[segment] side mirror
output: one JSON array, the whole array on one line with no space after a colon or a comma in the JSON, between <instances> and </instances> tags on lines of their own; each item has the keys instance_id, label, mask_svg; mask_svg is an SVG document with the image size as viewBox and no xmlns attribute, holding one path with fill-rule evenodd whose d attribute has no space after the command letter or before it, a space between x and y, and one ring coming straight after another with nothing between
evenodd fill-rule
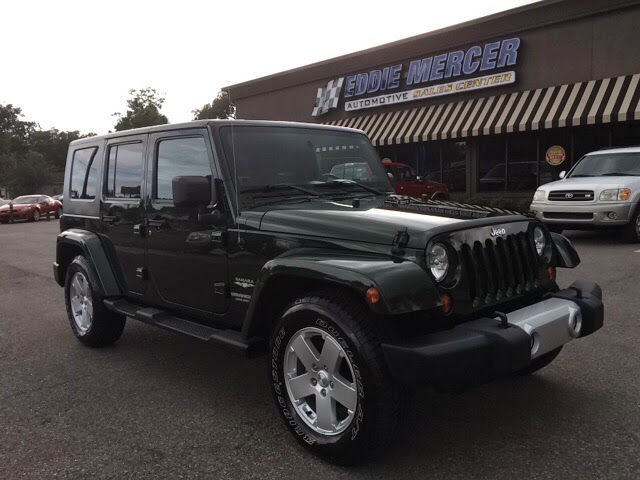
<instances>
[{"instance_id":1,"label":"side mirror","mask_svg":"<svg viewBox=\"0 0 640 480\"><path fill-rule=\"evenodd\" d=\"M393 174L389 172L387 172L387 174L392 185L393 186L395 187L395 178Z\"/></svg>"},{"instance_id":2,"label":"side mirror","mask_svg":"<svg viewBox=\"0 0 640 480\"><path fill-rule=\"evenodd\" d=\"M209 178L202 176L179 176L172 179L173 202L176 207L193 207L206 206L210 204L212 196L212 185Z\"/></svg>"},{"instance_id":3,"label":"side mirror","mask_svg":"<svg viewBox=\"0 0 640 480\"><path fill-rule=\"evenodd\" d=\"M559 177L560 179L564 179L566 175L566 170L565 172L564 170L560 172Z\"/></svg>"}]
</instances>

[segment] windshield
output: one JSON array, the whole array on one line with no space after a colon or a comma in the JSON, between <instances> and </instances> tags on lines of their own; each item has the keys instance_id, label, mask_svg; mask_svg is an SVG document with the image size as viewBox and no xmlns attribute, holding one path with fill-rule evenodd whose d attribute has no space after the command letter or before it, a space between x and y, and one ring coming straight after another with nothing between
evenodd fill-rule
<instances>
[{"instance_id":1,"label":"windshield","mask_svg":"<svg viewBox=\"0 0 640 480\"><path fill-rule=\"evenodd\" d=\"M223 148L230 171L234 175L234 163L237 170L238 189L242 203L253 203L256 197L272 196L286 197L311 195L310 190L324 196L336 195L336 190L348 195L370 194L375 190L382 192L393 192L389 179L375 150L366 136L361 134L325 129L238 125L233 127L224 127L220 130Z\"/></svg>"},{"instance_id":2,"label":"windshield","mask_svg":"<svg viewBox=\"0 0 640 480\"><path fill-rule=\"evenodd\" d=\"M35 196L21 196L23 197L18 197L12 201L13 204L28 204L39 203L39 198L41 197Z\"/></svg>"},{"instance_id":3,"label":"windshield","mask_svg":"<svg viewBox=\"0 0 640 480\"><path fill-rule=\"evenodd\" d=\"M574 177L616 176L640 176L640 152L628 153L597 154L587 155L580 160L569 176Z\"/></svg>"}]
</instances>

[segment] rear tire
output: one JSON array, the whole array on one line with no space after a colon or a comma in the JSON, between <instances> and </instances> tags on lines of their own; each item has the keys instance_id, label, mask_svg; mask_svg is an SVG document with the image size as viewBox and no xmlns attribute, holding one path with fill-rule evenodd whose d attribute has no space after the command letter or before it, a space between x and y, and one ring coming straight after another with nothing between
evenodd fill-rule
<instances>
[{"instance_id":1,"label":"rear tire","mask_svg":"<svg viewBox=\"0 0 640 480\"><path fill-rule=\"evenodd\" d=\"M324 290L296 300L286 308L272 334L270 342L271 360L269 367L269 382L279 411L289 430L301 444L312 452L336 464L350 464L375 455L393 442L406 410L408 395L391 377L381 347L382 337L378 321L364 304L348 294L331 290Z\"/></svg>"},{"instance_id":2,"label":"rear tire","mask_svg":"<svg viewBox=\"0 0 640 480\"><path fill-rule=\"evenodd\" d=\"M640 243L640 207L636 207L636 210L633 215L630 221L624 228L624 235L626 240L631 243Z\"/></svg>"},{"instance_id":3,"label":"rear tire","mask_svg":"<svg viewBox=\"0 0 640 480\"><path fill-rule=\"evenodd\" d=\"M522 376L530 375L538 371L547 366L558 356L561 351L563 347L561 346L556 349L549 352L533 360L528 367L516 373Z\"/></svg>"},{"instance_id":4,"label":"rear tire","mask_svg":"<svg viewBox=\"0 0 640 480\"><path fill-rule=\"evenodd\" d=\"M107 310L102 303L103 298L96 291L97 277L91 264L85 257L80 255L75 257L73 261L68 266L65 279L65 299L68 318L74 335L84 344L91 347L101 347L113 344L121 337L126 321L126 317Z\"/></svg>"}]
</instances>

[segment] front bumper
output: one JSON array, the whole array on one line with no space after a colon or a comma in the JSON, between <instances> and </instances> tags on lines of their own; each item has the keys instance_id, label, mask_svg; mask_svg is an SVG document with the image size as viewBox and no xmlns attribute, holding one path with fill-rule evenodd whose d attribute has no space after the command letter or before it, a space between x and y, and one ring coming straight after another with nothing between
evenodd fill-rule
<instances>
[{"instance_id":1,"label":"front bumper","mask_svg":"<svg viewBox=\"0 0 640 480\"><path fill-rule=\"evenodd\" d=\"M31 215L31 211L15 211L14 209L14 220L18 220L27 218ZM10 220L10 213L7 211L2 211L4 212L0 212L0 221L3 220Z\"/></svg>"},{"instance_id":2,"label":"front bumper","mask_svg":"<svg viewBox=\"0 0 640 480\"><path fill-rule=\"evenodd\" d=\"M396 344L383 344L383 350L392 374L399 383L414 386L430 386L440 390L456 390L485 383L499 377L524 369L535 359L575 339L587 336L603 326L603 308L600 286L591 282L576 281L570 288L551 294L543 301L507 314L508 325L506 329L500 320L492 318L483 318L465 323L448 330L412 339Z\"/></svg>"},{"instance_id":3,"label":"front bumper","mask_svg":"<svg viewBox=\"0 0 640 480\"><path fill-rule=\"evenodd\" d=\"M553 225L577 225L608 226L617 226L624 225L628 223L634 210L635 204L628 202L544 202L539 203L535 202L530 205L530 210L534 212L537 218L545 223ZM615 212L616 218L612 220L608 215Z\"/></svg>"}]
</instances>

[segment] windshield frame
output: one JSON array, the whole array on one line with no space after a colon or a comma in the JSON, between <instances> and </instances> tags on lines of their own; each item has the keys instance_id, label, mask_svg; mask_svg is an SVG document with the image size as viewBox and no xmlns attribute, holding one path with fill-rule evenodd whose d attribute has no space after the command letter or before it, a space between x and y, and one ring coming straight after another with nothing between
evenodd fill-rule
<instances>
[{"instance_id":1,"label":"windshield frame","mask_svg":"<svg viewBox=\"0 0 640 480\"><path fill-rule=\"evenodd\" d=\"M376 183L371 183L372 187L380 190L382 195L394 194L394 189L379 156L377 151L366 134L357 130L334 128L322 125L302 124L280 124L273 122L230 121L222 123L212 122L210 126L214 139L217 159L225 180L224 184L229 203L235 206L231 209L235 218L238 209L245 210L258 207L267 198L263 197L254 201L247 201L247 194L243 194L241 189L236 190L234 179L233 160L227 151L229 145L225 143L227 133L224 129L271 128L295 129L315 131L325 134L350 135L361 144L366 143L370 160L365 160L370 166L374 172L379 169ZM317 189L321 196L311 198L310 201L327 201L337 198L358 197L375 195L371 192L367 192L360 187L349 188L346 193L342 184L336 183L334 192L329 188ZM280 191L278 196L282 203L301 200L301 192L296 192L289 196ZM314 182L309 183L299 183L301 187L313 189ZM325 185L325 183L318 181L317 185ZM252 188L256 185L247 185L247 188ZM276 200L272 196L269 200Z\"/></svg>"}]
</instances>

